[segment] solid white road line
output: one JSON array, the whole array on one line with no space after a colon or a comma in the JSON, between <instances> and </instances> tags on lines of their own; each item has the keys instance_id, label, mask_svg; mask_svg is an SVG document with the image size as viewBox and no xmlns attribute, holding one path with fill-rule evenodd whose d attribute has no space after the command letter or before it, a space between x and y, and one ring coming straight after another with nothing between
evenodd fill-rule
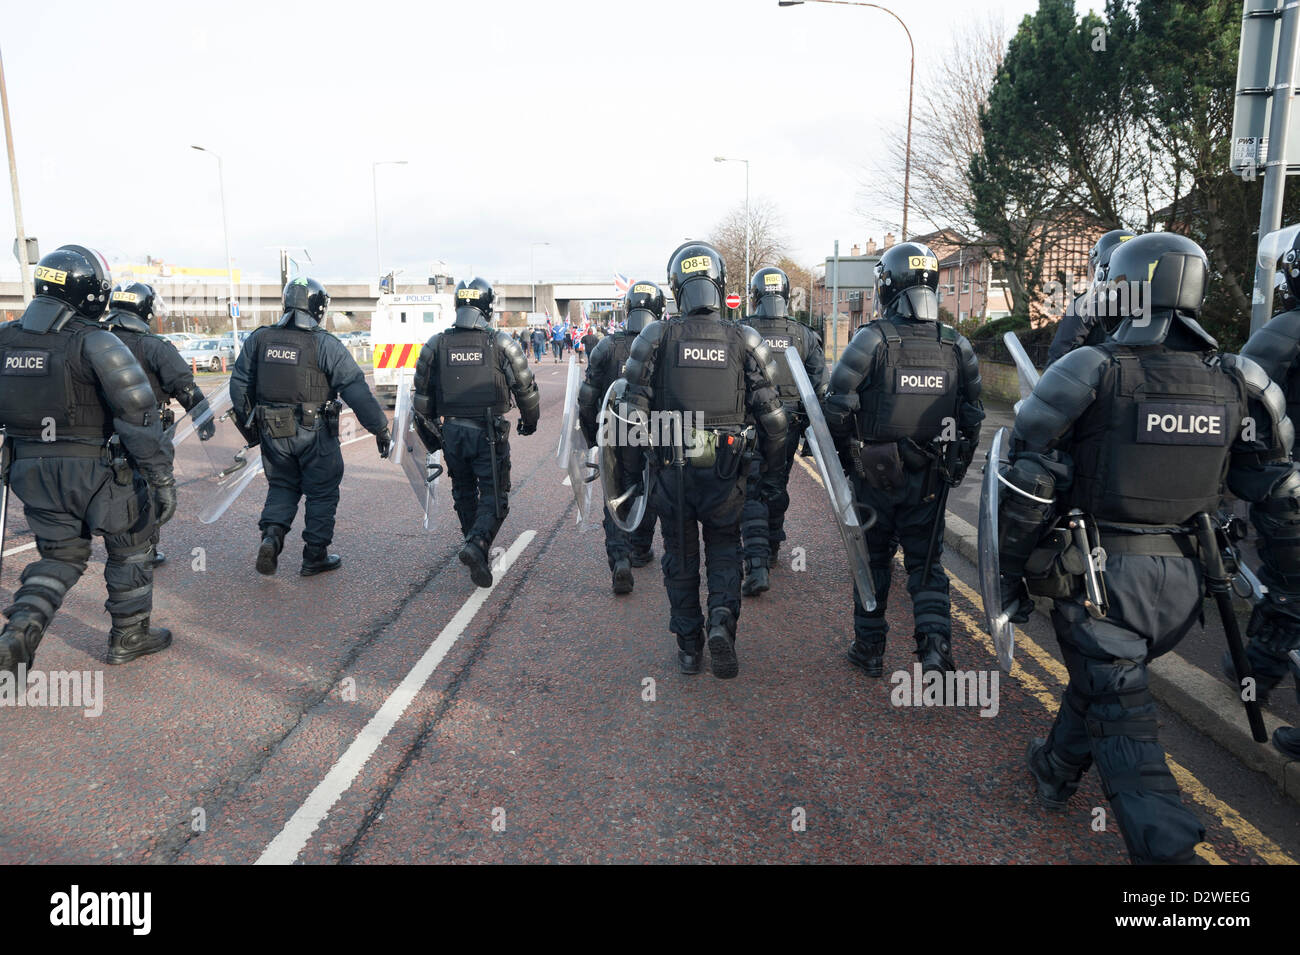
<instances>
[{"instance_id":1,"label":"solid white road line","mask_svg":"<svg viewBox=\"0 0 1300 955\"><path fill-rule=\"evenodd\" d=\"M0 556L7 557L22 552L36 548L36 542L33 541L5 551Z\"/></svg>"},{"instance_id":2,"label":"solid white road line","mask_svg":"<svg viewBox=\"0 0 1300 955\"><path fill-rule=\"evenodd\" d=\"M488 588L476 588L459 610L322 780L258 858L256 865L292 864L337 801L350 787L367 762L409 706L425 683L521 554L536 536L536 530L527 530L516 539L494 568L494 584Z\"/></svg>"}]
</instances>

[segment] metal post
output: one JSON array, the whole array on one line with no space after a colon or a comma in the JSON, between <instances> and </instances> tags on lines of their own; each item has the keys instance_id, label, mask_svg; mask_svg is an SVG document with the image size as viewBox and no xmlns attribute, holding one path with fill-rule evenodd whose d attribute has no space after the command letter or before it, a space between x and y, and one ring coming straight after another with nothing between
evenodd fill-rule
<instances>
[{"instance_id":1,"label":"metal post","mask_svg":"<svg viewBox=\"0 0 1300 955\"><path fill-rule=\"evenodd\" d=\"M34 287L28 259L26 238L21 209L19 184L17 174L15 153L2 57L0 57L0 103L3 113L4 134L6 138L13 202L16 236L18 242L21 281L24 304L29 303L34 295Z\"/></svg>"},{"instance_id":2,"label":"metal post","mask_svg":"<svg viewBox=\"0 0 1300 955\"><path fill-rule=\"evenodd\" d=\"M839 311L838 288L839 245L838 238L834 243L834 268L832 302L833 314L832 318L833 340L833 361L838 361L838 327Z\"/></svg>"},{"instance_id":3,"label":"metal post","mask_svg":"<svg viewBox=\"0 0 1300 955\"><path fill-rule=\"evenodd\" d=\"M1282 9L1279 33L1278 52L1271 103L1268 153L1264 168L1264 179L1259 231L1259 240L1281 227L1282 207L1287 171L1286 145L1291 116L1297 40L1297 5L1287 2ZM1271 316L1274 263L1257 263L1250 323L1251 334L1263 326Z\"/></svg>"},{"instance_id":4,"label":"metal post","mask_svg":"<svg viewBox=\"0 0 1300 955\"><path fill-rule=\"evenodd\" d=\"M741 287L743 300L744 295L743 291L748 285L752 275L750 256L750 234L751 230L750 209L750 190L749 183L750 163L748 159L744 160L746 169L745 245L746 267Z\"/></svg>"},{"instance_id":5,"label":"metal post","mask_svg":"<svg viewBox=\"0 0 1300 955\"><path fill-rule=\"evenodd\" d=\"M241 344L238 334L238 324L234 312L235 300L235 293L233 271L233 263L230 251L227 214L226 202L224 190L224 173L222 159L218 154L217 158L218 164L223 223L223 230L228 276L228 315L231 319L235 354L238 359Z\"/></svg>"},{"instance_id":6,"label":"metal post","mask_svg":"<svg viewBox=\"0 0 1300 955\"><path fill-rule=\"evenodd\" d=\"M377 191L377 168L378 162L372 162L372 192L374 219L374 226L376 253L376 274L378 282L382 282L383 275L382 268Z\"/></svg>"}]
</instances>

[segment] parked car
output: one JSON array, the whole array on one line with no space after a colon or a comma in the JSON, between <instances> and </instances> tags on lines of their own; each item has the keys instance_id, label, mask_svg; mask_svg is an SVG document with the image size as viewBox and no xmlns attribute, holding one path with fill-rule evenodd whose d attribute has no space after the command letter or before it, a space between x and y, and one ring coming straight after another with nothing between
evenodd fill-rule
<instances>
[{"instance_id":1,"label":"parked car","mask_svg":"<svg viewBox=\"0 0 1300 955\"><path fill-rule=\"evenodd\" d=\"M207 339L193 342L185 347L180 347L181 357L188 362L192 361L197 368L213 371L221 371L223 358L228 366L233 363L235 356L234 339Z\"/></svg>"}]
</instances>

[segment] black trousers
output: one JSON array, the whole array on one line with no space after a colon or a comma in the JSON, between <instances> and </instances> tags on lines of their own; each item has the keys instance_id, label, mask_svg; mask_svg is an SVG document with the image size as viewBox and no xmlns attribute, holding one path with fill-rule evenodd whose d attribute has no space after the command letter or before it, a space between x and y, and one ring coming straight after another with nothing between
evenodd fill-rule
<instances>
[{"instance_id":1,"label":"black trousers","mask_svg":"<svg viewBox=\"0 0 1300 955\"><path fill-rule=\"evenodd\" d=\"M492 448L486 425L452 419L446 420L442 429L444 457L452 482L452 498L463 536L478 538L489 549L509 511L508 495L511 488L509 435L508 424L503 418L497 418L497 484L493 482Z\"/></svg>"},{"instance_id":2,"label":"black trousers","mask_svg":"<svg viewBox=\"0 0 1300 955\"><path fill-rule=\"evenodd\" d=\"M745 472L729 479L720 477L713 470L688 466L678 469L666 466L653 471L651 504L660 516L665 544L661 567L670 605L670 628L683 649L699 650L705 618L700 605L700 537L702 532L706 567L709 612L721 606L731 611L733 621L738 620L741 602L740 520L745 498ZM682 481L682 508L678 508L678 476Z\"/></svg>"},{"instance_id":3,"label":"black trousers","mask_svg":"<svg viewBox=\"0 0 1300 955\"><path fill-rule=\"evenodd\" d=\"M283 438L270 438L263 433L261 441L263 463L269 487L258 526L264 531L271 525L279 525L287 532L295 519L300 499L305 498L303 541L318 548L328 546L333 539L340 484L345 470L339 439L323 427L310 431L300 425L295 435Z\"/></svg>"},{"instance_id":4,"label":"black trousers","mask_svg":"<svg viewBox=\"0 0 1300 955\"><path fill-rule=\"evenodd\" d=\"M10 617L21 610L38 618L46 627L88 565L93 535L103 537L107 553L105 580L108 595L105 606L115 625L126 625L150 614L152 608L154 509L150 488L142 476L131 473L126 484L119 484L111 467L98 459L75 457L50 457L14 460L10 470L10 488L23 503L27 520L35 538L40 559L24 567L13 603L3 611Z\"/></svg>"},{"instance_id":5,"label":"black trousers","mask_svg":"<svg viewBox=\"0 0 1300 955\"><path fill-rule=\"evenodd\" d=\"M607 508L603 509L603 525L605 536L605 547L611 571L618 560L629 558L633 553L642 554L652 550L657 516L652 502L648 502L647 509L642 521L635 531L629 532L620 529L613 521Z\"/></svg>"},{"instance_id":6,"label":"black trousers","mask_svg":"<svg viewBox=\"0 0 1300 955\"><path fill-rule=\"evenodd\" d=\"M760 457L756 455L751 465L742 517L743 554L746 560L756 565L768 566L773 550L786 539L784 521L789 505L788 482L804 429L802 425L796 427L792 424L786 441L784 467L779 471L762 471Z\"/></svg>"}]
</instances>

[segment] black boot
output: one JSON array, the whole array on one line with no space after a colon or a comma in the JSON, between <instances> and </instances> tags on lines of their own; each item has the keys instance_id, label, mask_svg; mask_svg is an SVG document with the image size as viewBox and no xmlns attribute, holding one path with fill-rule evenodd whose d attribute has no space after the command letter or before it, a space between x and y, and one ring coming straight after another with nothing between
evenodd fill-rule
<instances>
[{"instance_id":1,"label":"black boot","mask_svg":"<svg viewBox=\"0 0 1300 955\"><path fill-rule=\"evenodd\" d=\"M648 565L654 558L654 551L652 547L643 552L636 552L632 553L629 559L631 566L635 568Z\"/></svg>"},{"instance_id":2,"label":"black boot","mask_svg":"<svg viewBox=\"0 0 1300 955\"><path fill-rule=\"evenodd\" d=\"M1221 667L1224 675L1239 696L1243 691L1230 652L1225 650L1221 658ZM1255 680L1256 699L1261 707L1268 705L1271 690L1280 682L1280 678L1269 681L1256 675Z\"/></svg>"},{"instance_id":3,"label":"black boot","mask_svg":"<svg viewBox=\"0 0 1300 955\"><path fill-rule=\"evenodd\" d=\"M485 588L491 587L493 583L493 577L488 561L487 549L483 545L478 538L470 537L465 542L459 553L459 560L470 569L472 581L478 586Z\"/></svg>"},{"instance_id":4,"label":"black boot","mask_svg":"<svg viewBox=\"0 0 1300 955\"><path fill-rule=\"evenodd\" d=\"M633 591L634 581L631 570L629 558L621 558L616 561L612 570L612 585L614 594L619 595L629 594Z\"/></svg>"},{"instance_id":5,"label":"black boot","mask_svg":"<svg viewBox=\"0 0 1300 955\"><path fill-rule=\"evenodd\" d=\"M172 632L164 628L151 628L149 615L135 617L115 620L109 635L109 647L107 663L113 665L127 663L141 656L160 652L172 644Z\"/></svg>"},{"instance_id":6,"label":"black boot","mask_svg":"<svg viewBox=\"0 0 1300 955\"><path fill-rule=\"evenodd\" d=\"M17 666L22 665L30 668L34 659L34 652L43 637L45 624L42 619L33 614L17 611L8 621L0 633L0 672L7 671L17 676Z\"/></svg>"},{"instance_id":7,"label":"black boot","mask_svg":"<svg viewBox=\"0 0 1300 955\"><path fill-rule=\"evenodd\" d=\"M701 633L697 632L687 637L678 636L679 651L678 656L680 670L683 675L694 675L699 673L701 668L703 652L703 642Z\"/></svg>"},{"instance_id":8,"label":"black boot","mask_svg":"<svg viewBox=\"0 0 1300 955\"><path fill-rule=\"evenodd\" d=\"M303 561L300 571L300 575L309 576L334 570L341 566L342 558L338 554L327 553L327 546L306 544L303 551Z\"/></svg>"},{"instance_id":9,"label":"black boot","mask_svg":"<svg viewBox=\"0 0 1300 955\"><path fill-rule=\"evenodd\" d=\"M885 640L867 642L860 638L856 638L847 652L847 657L852 664L865 672L868 676L877 678L883 676L883 655L885 648Z\"/></svg>"},{"instance_id":10,"label":"black boot","mask_svg":"<svg viewBox=\"0 0 1300 955\"><path fill-rule=\"evenodd\" d=\"M914 634L917 646L916 655L922 666L923 672L951 672L955 670L955 663L951 655L951 641L949 635L938 633Z\"/></svg>"},{"instance_id":11,"label":"black boot","mask_svg":"<svg viewBox=\"0 0 1300 955\"><path fill-rule=\"evenodd\" d=\"M154 555L152 561L154 568L163 565L167 560L165 553L155 549Z\"/></svg>"},{"instance_id":12,"label":"black boot","mask_svg":"<svg viewBox=\"0 0 1300 955\"><path fill-rule=\"evenodd\" d=\"M1036 782L1036 795L1039 803L1043 808L1054 811L1065 811L1069 798L1076 792L1084 769L1066 763L1047 750L1045 738L1036 738L1030 744L1027 751L1027 765Z\"/></svg>"},{"instance_id":13,"label":"black boot","mask_svg":"<svg viewBox=\"0 0 1300 955\"><path fill-rule=\"evenodd\" d=\"M770 590L770 586L768 565L764 561L752 560L747 563L747 568L742 588L742 595L747 596L754 596Z\"/></svg>"},{"instance_id":14,"label":"black boot","mask_svg":"<svg viewBox=\"0 0 1300 955\"><path fill-rule=\"evenodd\" d=\"M727 608L717 607L710 614L708 637L711 670L714 676L720 679L734 678L738 673L738 661L735 650L735 619Z\"/></svg>"},{"instance_id":15,"label":"black boot","mask_svg":"<svg viewBox=\"0 0 1300 955\"><path fill-rule=\"evenodd\" d=\"M1300 761L1300 728L1292 727L1280 727L1273 732L1272 740L1275 748L1291 759Z\"/></svg>"},{"instance_id":16,"label":"black boot","mask_svg":"<svg viewBox=\"0 0 1300 955\"><path fill-rule=\"evenodd\" d=\"M265 528L256 559L256 570L263 575L272 575L276 572L278 565L278 557L283 548L285 528L279 525L270 525Z\"/></svg>"}]
</instances>

